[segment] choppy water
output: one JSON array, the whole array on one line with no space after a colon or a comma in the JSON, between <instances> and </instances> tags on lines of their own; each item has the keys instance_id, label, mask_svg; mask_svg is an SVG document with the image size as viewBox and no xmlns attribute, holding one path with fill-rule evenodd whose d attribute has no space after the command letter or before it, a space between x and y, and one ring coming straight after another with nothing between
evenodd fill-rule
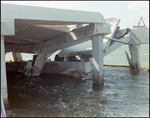
<instances>
[{"instance_id":1,"label":"choppy water","mask_svg":"<svg viewBox=\"0 0 150 118\"><path fill-rule=\"evenodd\" d=\"M95 116L102 116L106 117L113 116L115 117L120 116L149 116L149 72L143 71L137 74L130 72L129 68L117 67L104 67L104 85L100 91L92 91L92 74L85 75L83 78L77 79L63 75L59 75L43 74L39 77L25 77L19 73L7 73L8 90L9 100L9 110L11 110L10 117L23 116L42 116L40 117L49 116L60 116L58 117L64 116L69 117L78 116L83 117L90 116L94 117ZM125 56L124 50L128 51L127 45L120 48L120 49L105 57L105 64L129 65ZM141 58L141 66L149 69L149 45L142 45L140 54Z\"/></svg>"}]
</instances>

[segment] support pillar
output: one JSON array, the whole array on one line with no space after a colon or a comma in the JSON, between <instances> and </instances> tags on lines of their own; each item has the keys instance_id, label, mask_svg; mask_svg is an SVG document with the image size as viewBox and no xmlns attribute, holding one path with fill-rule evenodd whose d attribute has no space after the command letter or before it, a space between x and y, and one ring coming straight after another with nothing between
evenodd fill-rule
<instances>
[{"instance_id":1,"label":"support pillar","mask_svg":"<svg viewBox=\"0 0 150 118\"><path fill-rule=\"evenodd\" d=\"M1 36L1 89L2 97L4 104L4 105L7 109L8 105L9 107L8 102L8 98L7 83L6 72L5 57L5 51L4 40L4 36Z\"/></svg>"},{"instance_id":2,"label":"support pillar","mask_svg":"<svg viewBox=\"0 0 150 118\"><path fill-rule=\"evenodd\" d=\"M41 74L44 64L45 64L46 54L41 52L41 53L38 54L34 64L32 72L32 76L39 76Z\"/></svg>"},{"instance_id":3,"label":"support pillar","mask_svg":"<svg viewBox=\"0 0 150 118\"><path fill-rule=\"evenodd\" d=\"M18 62L22 61L22 57L21 53L12 52L13 58L14 58L14 62Z\"/></svg>"},{"instance_id":4,"label":"support pillar","mask_svg":"<svg viewBox=\"0 0 150 118\"><path fill-rule=\"evenodd\" d=\"M101 35L95 35L97 36L93 36L92 39L92 55L93 71L93 86L98 85L98 86L100 85L104 85L104 77L103 62L103 37L105 36Z\"/></svg>"},{"instance_id":5,"label":"support pillar","mask_svg":"<svg viewBox=\"0 0 150 118\"><path fill-rule=\"evenodd\" d=\"M64 58L64 62L70 61L69 60L69 56L65 55Z\"/></svg>"},{"instance_id":6,"label":"support pillar","mask_svg":"<svg viewBox=\"0 0 150 118\"><path fill-rule=\"evenodd\" d=\"M127 53L125 54L127 54L127 58L130 66L130 70L132 70L134 72L140 72L141 68L140 61L140 53L139 55L140 48L140 44L130 44L129 47L130 54L131 56L131 60L129 57Z\"/></svg>"}]
</instances>

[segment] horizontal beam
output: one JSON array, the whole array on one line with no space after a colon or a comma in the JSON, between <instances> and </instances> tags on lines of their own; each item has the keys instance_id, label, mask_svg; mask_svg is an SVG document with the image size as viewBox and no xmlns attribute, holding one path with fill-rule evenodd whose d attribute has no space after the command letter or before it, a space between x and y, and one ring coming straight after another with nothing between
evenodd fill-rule
<instances>
[{"instance_id":1,"label":"horizontal beam","mask_svg":"<svg viewBox=\"0 0 150 118\"><path fill-rule=\"evenodd\" d=\"M39 52L40 44L30 45L25 45L11 44L5 44L5 52L15 52L26 53L30 53L37 54Z\"/></svg>"},{"instance_id":2,"label":"horizontal beam","mask_svg":"<svg viewBox=\"0 0 150 118\"><path fill-rule=\"evenodd\" d=\"M43 41L36 40L32 39L26 38L15 36L14 37L14 38L18 38L21 39L26 40L37 43L42 43Z\"/></svg>"},{"instance_id":3,"label":"horizontal beam","mask_svg":"<svg viewBox=\"0 0 150 118\"><path fill-rule=\"evenodd\" d=\"M125 44L130 44L128 43L114 38L104 36L106 37L103 38L107 39L117 42Z\"/></svg>"}]
</instances>

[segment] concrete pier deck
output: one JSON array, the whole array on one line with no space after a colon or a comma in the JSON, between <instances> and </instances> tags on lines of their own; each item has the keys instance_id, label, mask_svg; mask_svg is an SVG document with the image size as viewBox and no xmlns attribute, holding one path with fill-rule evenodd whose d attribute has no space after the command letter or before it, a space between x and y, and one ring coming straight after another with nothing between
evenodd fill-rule
<instances>
[{"instance_id":1,"label":"concrete pier deck","mask_svg":"<svg viewBox=\"0 0 150 118\"><path fill-rule=\"evenodd\" d=\"M45 63L45 60L52 54L56 51L65 48L84 42L90 40L93 36L97 36L93 41L97 47L96 49L100 50L99 45L104 45L95 43L101 36L100 40L102 41L104 36L111 33L110 26L103 17L102 13L94 12L79 11L59 9L39 7L28 6L18 5L6 4L2 3L1 6L1 49L2 47L1 54L2 59L1 64L1 70L3 70L1 77L1 82L2 86L1 88L1 92L3 96L4 104L6 107L8 104L7 85L7 81L5 65L5 54L8 52L12 52L15 61L18 62L22 61L21 53L26 53L37 54L37 57L33 60L26 64L27 70L27 76L39 76L41 73ZM94 70L97 74L97 79L104 78L98 74L103 72L99 70ZM74 25L76 28L68 28L67 25ZM99 56L99 57L95 56L96 60L104 57ZM95 66L100 66L99 63ZM85 25L87 26L82 26Z\"/></svg>"},{"instance_id":2,"label":"concrete pier deck","mask_svg":"<svg viewBox=\"0 0 150 118\"><path fill-rule=\"evenodd\" d=\"M111 24L111 19L105 19L101 13L97 12L92 12L69 10L59 9L38 7L18 5L6 4L2 3L1 6L1 71L1 92L3 99L5 107L8 107L7 79L6 74L6 70L11 71L23 72L27 76L40 76L41 73L48 73L69 74L75 76L75 74L70 72L78 71L81 75L86 73L93 72L93 85L100 86L104 84L104 78L103 61L104 57L124 44L128 44L131 54L131 59L127 53L127 58L131 68L130 69L139 72L140 70L139 52L140 44L145 44L149 43L149 28L133 29L119 29L118 25L120 21L118 18L113 25L109 25ZM63 62L53 61L48 62L46 59L58 50L63 50L58 55L63 57ZM91 41L90 50L78 50L76 45L82 45L87 41ZM21 53L27 53L36 54L31 61L24 62ZM12 52L13 56L15 62L11 62L6 64L5 59L5 54L8 52ZM79 54L80 62L75 61L70 63L69 56L75 56ZM71 46L73 46L74 51L70 50Z\"/></svg>"}]
</instances>

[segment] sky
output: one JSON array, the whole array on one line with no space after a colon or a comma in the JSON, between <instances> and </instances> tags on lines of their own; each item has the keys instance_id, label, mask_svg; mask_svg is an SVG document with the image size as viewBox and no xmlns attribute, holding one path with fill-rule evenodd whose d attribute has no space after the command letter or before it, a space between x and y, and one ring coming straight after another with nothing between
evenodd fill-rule
<instances>
[{"instance_id":1,"label":"sky","mask_svg":"<svg viewBox=\"0 0 150 118\"><path fill-rule=\"evenodd\" d=\"M121 19L119 20L121 20L119 25L121 29L128 28L133 28L133 26L137 26L140 19L142 17L147 27L149 27L149 1L1 1L1 3L5 3L16 4L34 6L46 7L63 9L78 10L85 11L100 12L103 16L105 18L116 17ZM140 25L144 25L142 21Z\"/></svg>"}]
</instances>

